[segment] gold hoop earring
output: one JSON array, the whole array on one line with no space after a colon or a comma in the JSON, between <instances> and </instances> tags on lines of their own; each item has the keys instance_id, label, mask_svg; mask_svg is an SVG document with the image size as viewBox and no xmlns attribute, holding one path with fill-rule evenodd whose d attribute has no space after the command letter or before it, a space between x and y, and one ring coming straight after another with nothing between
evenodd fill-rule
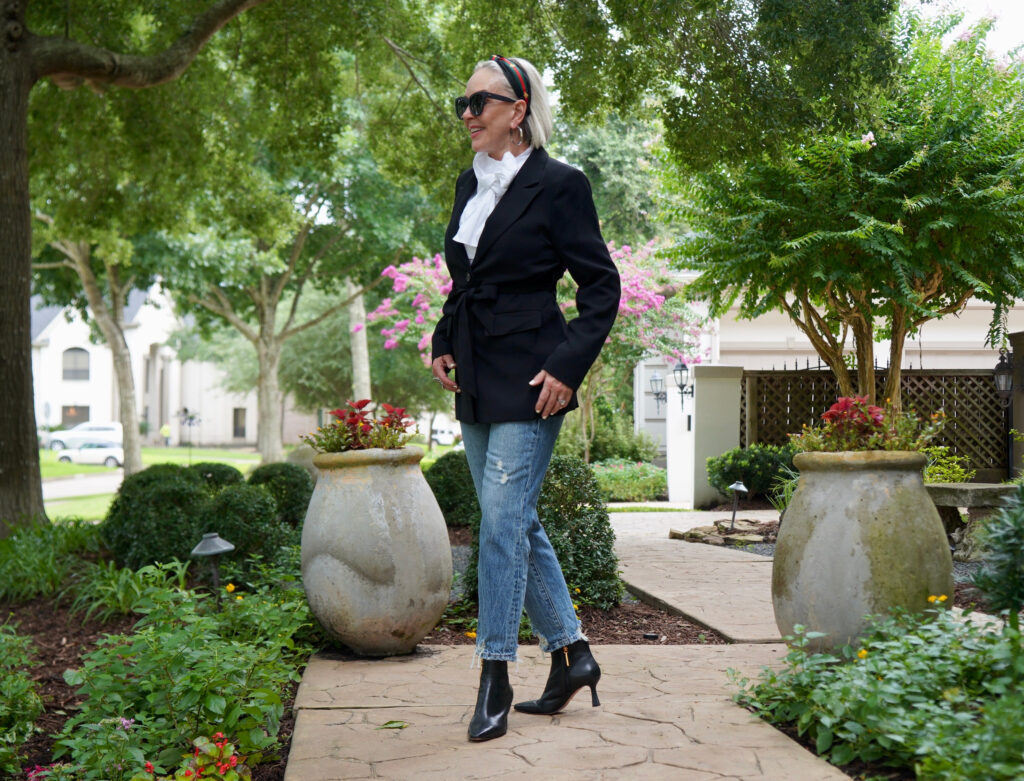
<instances>
[{"instance_id":1,"label":"gold hoop earring","mask_svg":"<svg viewBox=\"0 0 1024 781\"><path fill-rule=\"evenodd\" d=\"M517 126L510 131L511 140L514 145L521 145L525 144L525 134L523 130L522 126ZM515 134L518 130L518 139L517 141Z\"/></svg>"}]
</instances>

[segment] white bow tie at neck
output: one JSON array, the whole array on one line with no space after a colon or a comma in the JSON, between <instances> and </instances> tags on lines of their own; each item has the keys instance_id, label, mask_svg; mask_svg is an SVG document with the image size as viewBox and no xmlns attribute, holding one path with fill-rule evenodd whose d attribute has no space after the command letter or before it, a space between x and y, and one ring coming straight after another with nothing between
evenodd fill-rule
<instances>
[{"instance_id":1,"label":"white bow tie at neck","mask_svg":"<svg viewBox=\"0 0 1024 781\"><path fill-rule=\"evenodd\" d=\"M501 160L495 160L485 153L481 152L474 157L473 167L477 182L477 191L467 203L460 218L459 229L454 238L465 245L470 259L474 257L485 223L499 200L504 194L524 161L506 151Z\"/></svg>"}]
</instances>

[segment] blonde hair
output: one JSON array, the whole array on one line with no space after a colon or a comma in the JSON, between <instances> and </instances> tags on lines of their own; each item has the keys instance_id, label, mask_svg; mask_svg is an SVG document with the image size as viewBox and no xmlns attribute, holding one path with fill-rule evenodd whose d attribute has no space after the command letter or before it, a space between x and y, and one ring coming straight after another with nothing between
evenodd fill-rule
<instances>
[{"instance_id":1,"label":"blonde hair","mask_svg":"<svg viewBox=\"0 0 1024 781\"><path fill-rule=\"evenodd\" d=\"M534 148L542 148L552 135L553 125L549 98L540 74L531 63L521 58L507 58L526 74L530 87L530 91L528 103L529 111L522 125L526 142ZM500 77L501 91L511 97L518 97L509 84L505 73L499 65L492 60L477 62L474 72L483 69L491 70Z\"/></svg>"}]
</instances>

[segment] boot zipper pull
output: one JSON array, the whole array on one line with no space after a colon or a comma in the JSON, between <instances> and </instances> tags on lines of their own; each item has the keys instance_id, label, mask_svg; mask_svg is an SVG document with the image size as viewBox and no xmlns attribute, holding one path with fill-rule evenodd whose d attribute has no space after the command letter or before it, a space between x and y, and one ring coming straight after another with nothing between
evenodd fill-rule
<instances>
[{"instance_id":1,"label":"boot zipper pull","mask_svg":"<svg viewBox=\"0 0 1024 781\"><path fill-rule=\"evenodd\" d=\"M565 657L566 663L566 667L569 668L570 666L568 647L569 646L565 646L564 645L563 650Z\"/></svg>"}]
</instances>

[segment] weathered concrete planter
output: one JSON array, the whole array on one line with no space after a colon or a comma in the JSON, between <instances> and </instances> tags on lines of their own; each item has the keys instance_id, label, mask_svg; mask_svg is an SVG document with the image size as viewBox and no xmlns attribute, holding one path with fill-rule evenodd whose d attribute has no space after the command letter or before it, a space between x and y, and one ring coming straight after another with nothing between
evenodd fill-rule
<instances>
[{"instance_id":1,"label":"weathered concrete planter","mask_svg":"<svg viewBox=\"0 0 1024 781\"><path fill-rule=\"evenodd\" d=\"M885 613L897 605L916 612L929 607L928 595L953 595L952 560L940 517L923 485L922 472L927 458L921 453L897 451L867 451L830 453L800 453L793 460L800 473L799 484L782 522L774 557L772 590L776 621L783 635L792 634L796 624L829 635L810 644L818 651L851 643L865 629L865 615Z\"/></svg>"},{"instance_id":2,"label":"weathered concrete planter","mask_svg":"<svg viewBox=\"0 0 1024 781\"><path fill-rule=\"evenodd\" d=\"M374 657L409 653L440 619L450 596L452 573L451 551L443 516L418 464L424 452L415 446L396 450L374 449L315 455L313 462L320 473L307 512L301 541L303 582L310 608L327 633L358 653Z\"/></svg>"}]
</instances>

